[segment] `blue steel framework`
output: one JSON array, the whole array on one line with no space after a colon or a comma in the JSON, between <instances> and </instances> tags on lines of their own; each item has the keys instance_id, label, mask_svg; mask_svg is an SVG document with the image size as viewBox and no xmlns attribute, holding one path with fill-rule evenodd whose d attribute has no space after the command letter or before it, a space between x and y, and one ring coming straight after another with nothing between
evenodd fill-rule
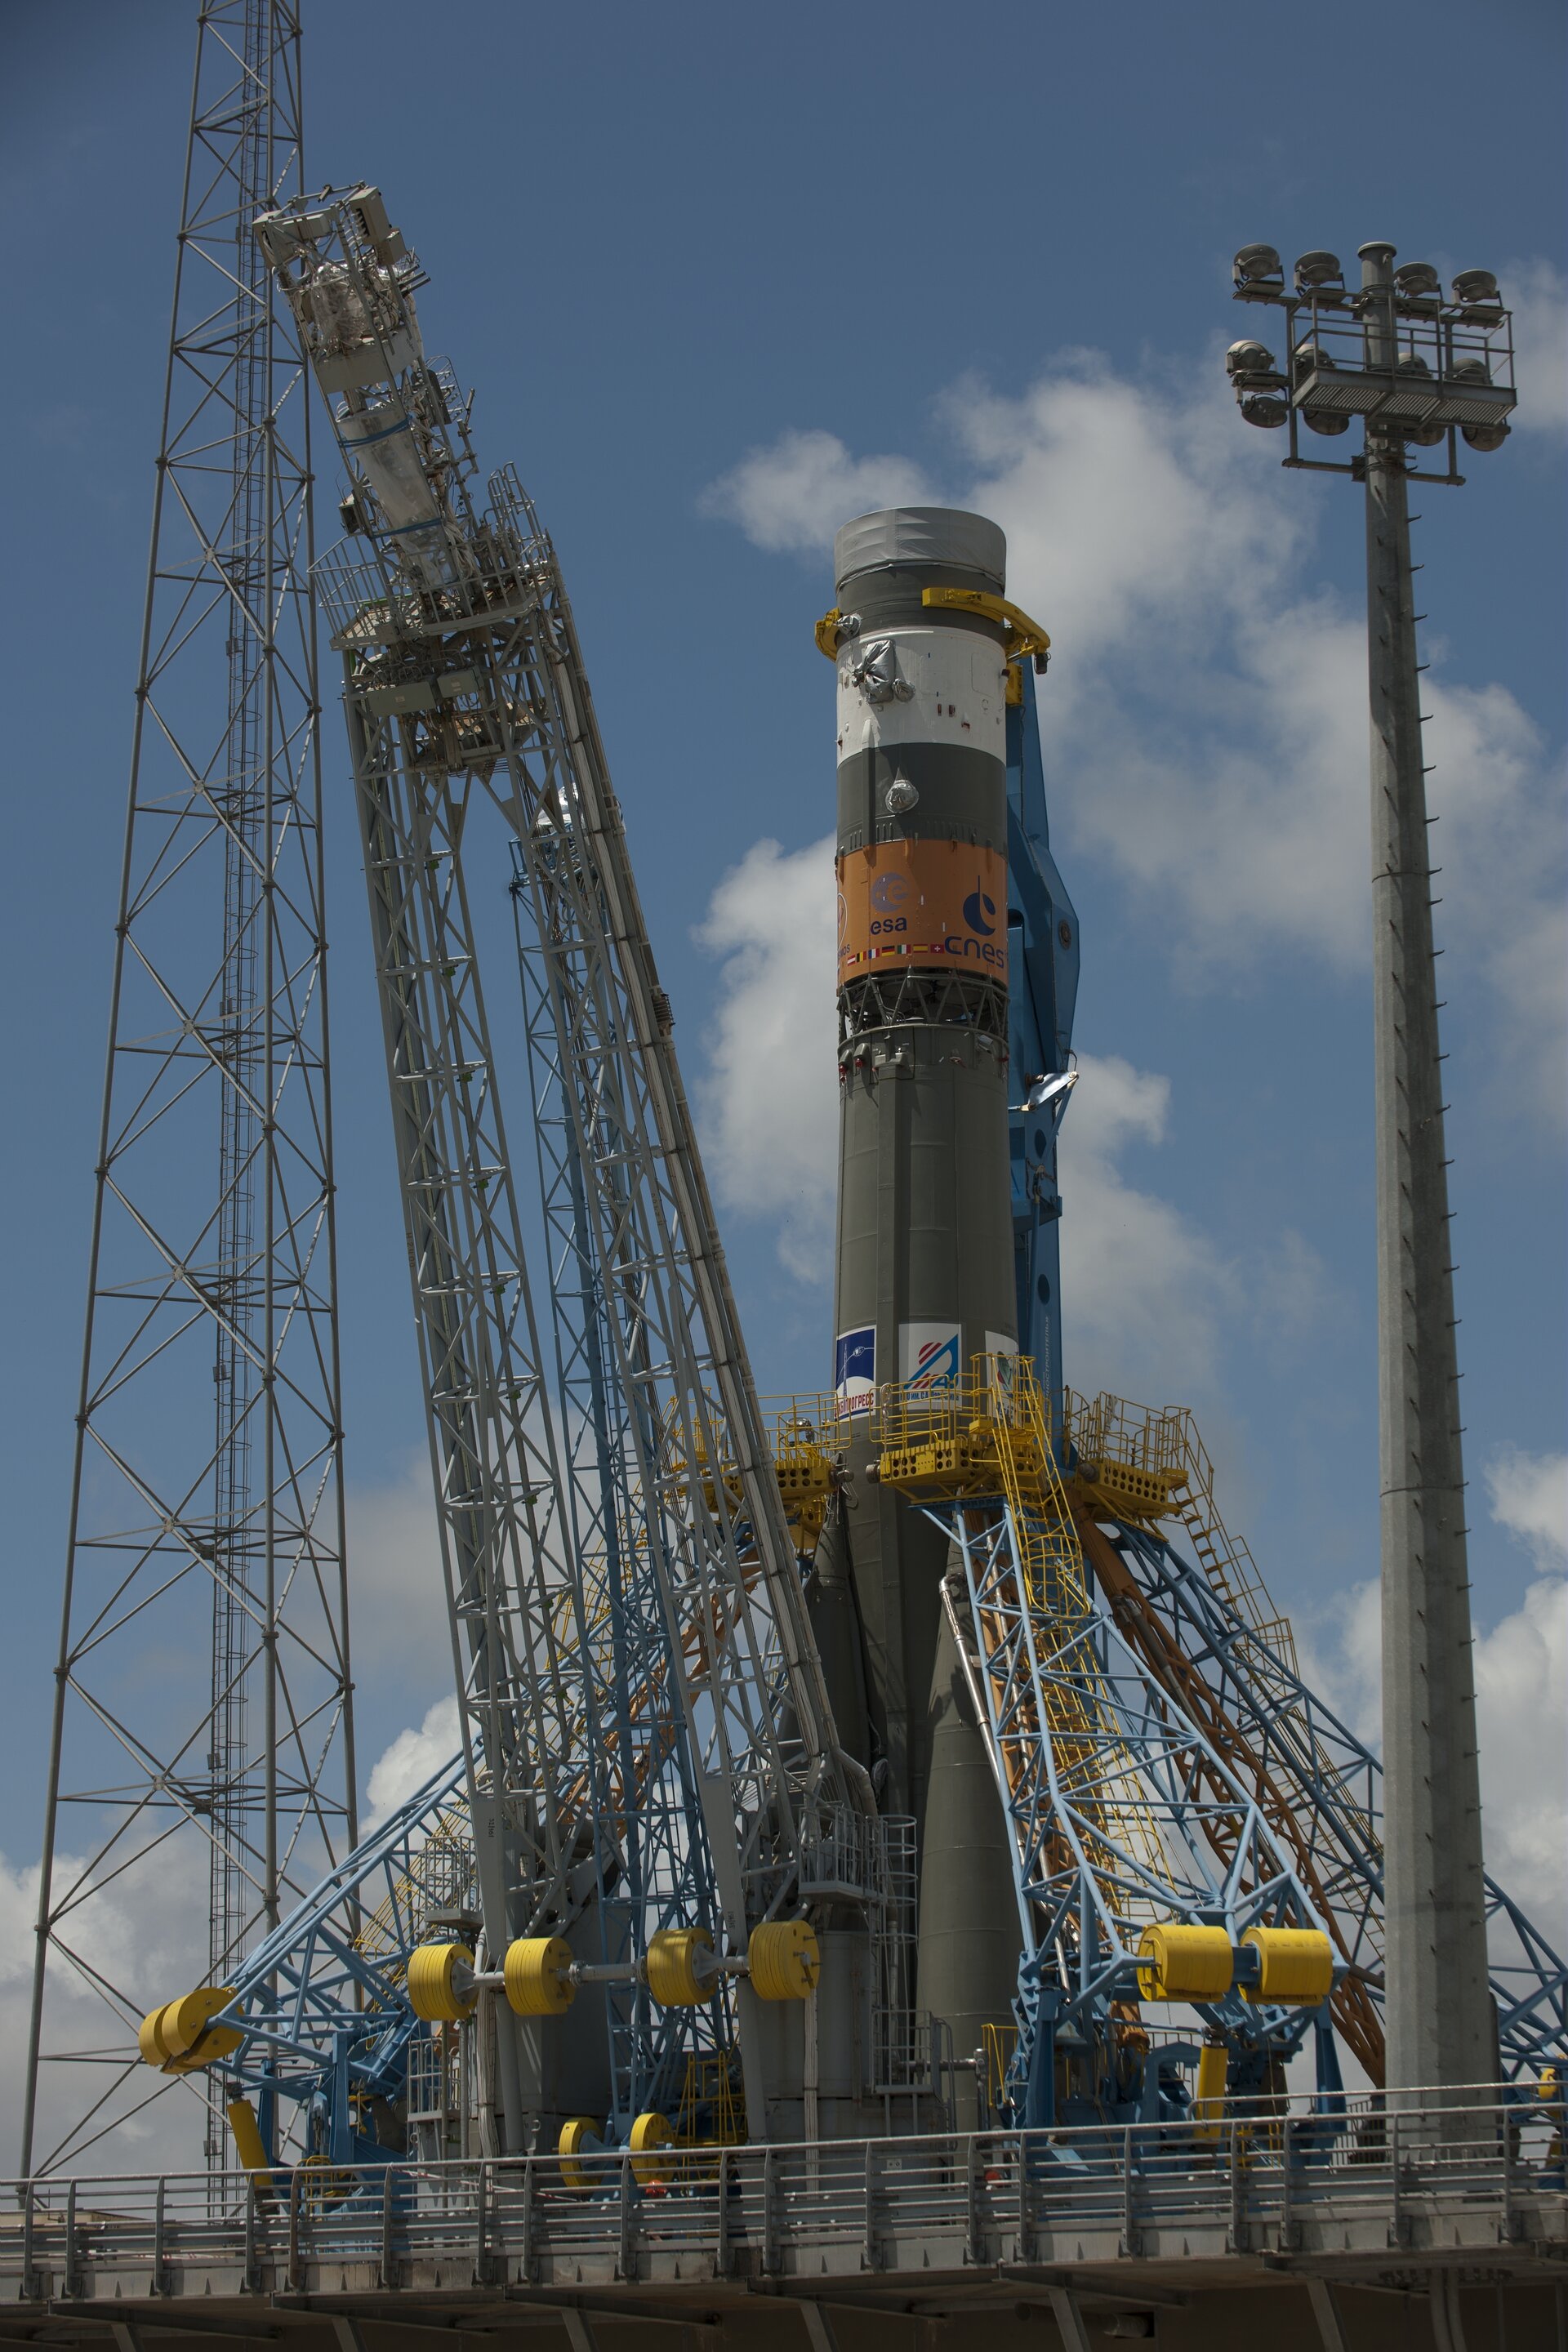
<instances>
[{"instance_id":1,"label":"blue steel framework","mask_svg":"<svg viewBox=\"0 0 1568 2352\"><path fill-rule=\"evenodd\" d=\"M1064 1382L1059 1293L1059 1224L1061 1203L1057 1168L1058 1133L1069 1096L1062 1090L1034 1109L1029 1099L1043 1081L1067 1074L1072 1065L1071 1038L1079 969L1079 921L1051 852L1033 666L1017 664L1023 697L1006 709L1008 839L1010 1154L1019 1339L1022 1350L1034 1358L1047 1401L1058 1397Z\"/></svg>"},{"instance_id":2,"label":"blue steel framework","mask_svg":"<svg viewBox=\"0 0 1568 2352\"><path fill-rule=\"evenodd\" d=\"M1158 1683L1184 1697L1234 1769L1264 1795L1325 1916L1337 1924L1335 1938L1347 1969L1341 1993L1359 1983L1380 2012L1382 1955L1382 1767L1378 1759L1304 1684L1292 1662L1251 1626L1239 1608L1155 1528L1117 1523L1108 1541L1137 1587L1138 1606L1128 1612L1109 1601L1128 1642ZM1568 2053L1568 1967L1508 1893L1490 1878L1486 1881L1491 1987L1497 2011L1501 2077L1525 2083ZM1369 2053L1356 2049L1374 2080L1381 2080L1381 2023ZM1336 2021L1353 2048L1358 2040L1349 2017ZM1102 1591L1112 1578L1097 1563Z\"/></svg>"}]
</instances>

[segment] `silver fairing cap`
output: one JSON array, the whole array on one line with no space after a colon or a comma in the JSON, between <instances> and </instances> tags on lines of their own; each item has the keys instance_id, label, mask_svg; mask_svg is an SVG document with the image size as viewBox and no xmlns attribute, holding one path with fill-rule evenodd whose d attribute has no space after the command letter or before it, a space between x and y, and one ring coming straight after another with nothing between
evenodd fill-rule
<instances>
[{"instance_id":1,"label":"silver fairing cap","mask_svg":"<svg viewBox=\"0 0 1568 2352\"><path fill-rule=\"evenodd\" d=\"M869 571L894 566L930 564L971 570L1000 593L1005 583L1006 541L1004 531L989 519L965 511L932 507L905 507L868 513L847 523L837 532L834 550L836 583L841 593L847 580Z\"/></svg>"}]
</instances>

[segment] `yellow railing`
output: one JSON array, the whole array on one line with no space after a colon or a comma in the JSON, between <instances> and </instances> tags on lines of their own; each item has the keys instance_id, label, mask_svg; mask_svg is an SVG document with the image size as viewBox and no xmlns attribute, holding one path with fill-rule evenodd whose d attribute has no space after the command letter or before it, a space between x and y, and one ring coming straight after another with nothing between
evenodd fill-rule
<instances>
[{"instance_id":1,"label":"yellow railing","mask_svg":"<svg viewBox=\"0 0 1568 2352\"><path fill-rule=\"evenodd\" d=\"M868 1420L879 1480L916 1501L1005 1501L1014 1534L1014 1565L1022 1583L1047 1724L1038 1723L1034 1685L1010 1691L1001 1746L1009 1788L1026 1799L1042 1769L1037 1741L1048 1730L1058 1780L1079 1817L1080 1839L1108 1908L1131 1940L1157 1906L1128 1887L1120 1853L1162 1883L1169 1874L1157 1826L1142 1800L1136 1760L1120 1736L1115 1712L1085 1636L1094 1612L1081 1550L1048 1433L1044 1399L1031 1361L1001 1354L973 1359L970 1379L942 1391L890 1386L879 1391ZM999 1589L983 1598L978 1611L981 1674L999 1682L1009 1674L1011 1594L1005 1575ZM1067 1861L1066 1846L1045 1863L1053 1871Z\"/></svg>"},{"instance_id":2,"label":"yellow railing","mask_svg":"<svg viewBox=\"0 0 1568 2352\"><path fill-rule=\"evenodd\" d=\"M1073 1483L1085 1498L1108 1517L1133 1520L1179 1519L1198 1563L1215 1590L1235 1606L1252 1629L1296 1672L1297 1661L1290 1622L1274 1605L1247 1545L1226 1531L1214 1497L1214 1466L1187 1408L1149 1408L1103 1392L1092 1402L1068 1390L1063 1397L1063 1438L1078 1454Z\"/></svg>"}]
</instances>

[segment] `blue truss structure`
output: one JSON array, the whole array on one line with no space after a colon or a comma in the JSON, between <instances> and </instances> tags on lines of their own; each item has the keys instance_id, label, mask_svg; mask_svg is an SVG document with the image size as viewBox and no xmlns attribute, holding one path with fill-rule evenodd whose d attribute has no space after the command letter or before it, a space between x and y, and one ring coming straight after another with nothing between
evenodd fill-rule
<instances>
[{"instance_id":1,"label":"blue truss structure","mask_svg":"<svg viewBox=\"0 0 1568 2352\"><path fill-rule=\"evenodd\" d=\"M1020 2035L1008 2084L1014 2105L1027 2123L1172 2118L1185 2107L1174 2063L1196 2059L1192 2039L1170 2041L1143 2063L1149 2038L1130 2006L1140 2000L1138 1944L1143 1928L1171 1920L1223 1927L1237 1948L1250 1927L1329 1927L1267 1808L1070 1572L1044 1597L1030 1561L1039 1543L1016 1497L1003 1494L929 1511L951 1538L963 1580L950 1572L942 1596L976 1714L987 1729L1010 1841L1023 1944L1016 2009ZM1267 2086L1270 2066L1289 2057L1324 2017L1316 2010L1250 2002L1239 1983L1218 2000L1185 2004L1229 2048L1232 2089ZM1079 2091L1063 2102L1057 2086L1058 2048L1079 2053ZM1330 2036L1319 2032L1320 2091L1341 2089Z\"/></svg>"},{"instance_id":2,"label":"blue truss structure","mask_svg":"<svg viewBox=\"0 0 1568 2352\"><path fill-rule=\"evenodd\" d=\"M269 2163L287 2161L290 2151L339 2166L392 2161L402 2150L377 2131L377 2114L403 2096L410 2042L426 2031L408 2004L405 1986L407 1958L435 1911L473 1911L475 1900L464 1757L459 1753L409 1798L256 1947L235 1977L228 2002L215 2015L196 2050L222 2048L214 2064L231 2097L250 2100Z\"/></svg>"},{"instance_id":3,"label":"blue truss structure","mask_svg":"<svg viewBox=\"0 0 1568 2352\"><path fill-rule=\"evenodd\" d=\"M1136 1588L1136 1597L1112 1594L1108 1602L1124 1638L1156 1680L1198 1716L1236 1771L1262 1794L1321 1911L1329 1918L1345 1969L1337 2000L1340 2031L1374 2080L1381 2080L1382 1908L1381 1761L1304 1682L1282 1636L1271 1641L1215 1583L1162 1535L1146 1527L1111 1522L1105 1541ZM1568 1967L1510 1895L1489 1876L1487 1885L1492 1990L1497 2010L1500 2078L1525 2084L1568 2053ZM1362 2000L1375 2024L1375 2041L1363 2047L1352 2007ZM1116 1579L1090 1535L1086 1545L1102 1588Z\"/></svg>"},{"instance_id":4,"label":"blue truss structure","mask_svg":"<svg viewBox=\"0 0 1568 2352\"><path fill-rule=\"evenodd\" d=\"M1008 917L1011 945L1009 1000L1009 1111L1015 1267L1020 1347L1034 1359L1047 1401L1054 1401L1064 1388L1058 1274L1060 1198L1057 1165L1058 1129L1069 1097L1061 1091L1036 1109L1028 1105L1041 1080L1066 1075L1072 1065L1071 1037L1079 970L1079 920L1051 851L1032 663L1016 665L1023 698L1006 709L1008 822Z\"/></svg>"}]
</instances>

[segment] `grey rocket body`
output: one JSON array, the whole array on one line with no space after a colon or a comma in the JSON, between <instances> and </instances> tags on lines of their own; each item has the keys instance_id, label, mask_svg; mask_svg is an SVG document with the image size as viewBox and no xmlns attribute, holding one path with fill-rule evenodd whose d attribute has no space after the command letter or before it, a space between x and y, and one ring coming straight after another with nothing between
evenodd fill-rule
<instances>
[{"instance_id":1,"label":"grey rocket body","mask_svg":"<svg viewBox=\"0 0 1568 2352\"><path fill-rule=\"evenodd\" d=\"M1005 541L984 518L936 509L898 509L849 522L837 536L840 1150L836 1292L836 1403L849 1478L818 1551L813 1608L843 1737L871 1765L887 1810L913 1814L921 1839L917 2001L951 2029L954 2055L968 2057L986 2024L1010 2019L1019 1938L1002 1804L942 1614L948 1538L902 1498L866 1477L873 1454L865 1410L872 1387L967 1378L973 1357L1017 1346L1007 1114L1007 837L1005 624L921 601L928 587L1005 593Z\"/></svg>"}]
</instances>

